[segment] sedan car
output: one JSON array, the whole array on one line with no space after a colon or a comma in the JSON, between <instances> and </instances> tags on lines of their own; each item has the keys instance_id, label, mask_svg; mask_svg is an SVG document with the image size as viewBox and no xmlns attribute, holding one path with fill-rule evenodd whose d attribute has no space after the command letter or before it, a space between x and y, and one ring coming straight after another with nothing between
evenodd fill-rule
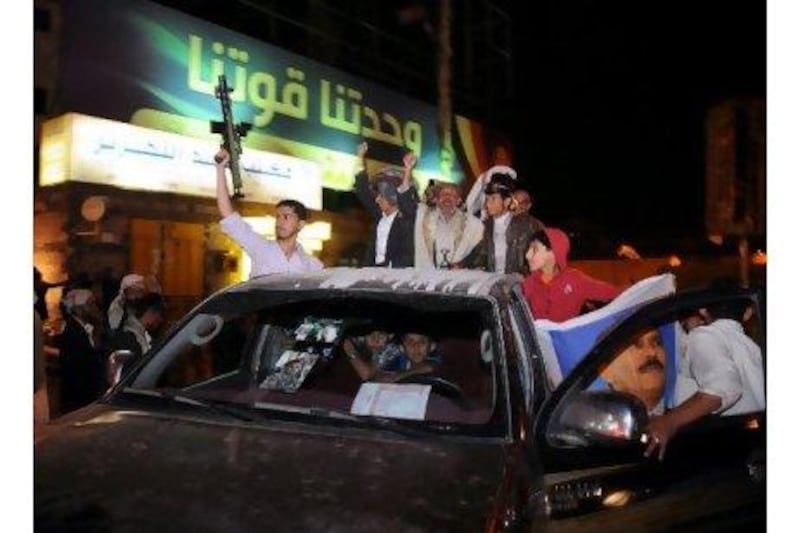
<instances>
[{"instance_id":1,"label":"sedan car","mask_svg":"<svg viewBox=\"0 0 800 533\"><path fill-rule=\"evenodd\" d=\"M583 529L617 523L693 526L763 524L764 484L758 477L764 428L763 412L724 421L685 436L693 448L688 453L679 438L664 463L642 457L648 411L636 395L590 386L626 340L652 321L674 321L683 300L672 298L644 305L604 335L582 363L559 384L552 383L536 337L534 324L517 277L479 272L333 268L314 273L264 276L228 288L203 301L149 352L128 365L120 380L99 402L56 420L35 446L34 499L36 530L339 531L495 531L540 528ZM680 505L705 489L708 503L687 510ZM624 515L626 509L645 509L644 514ZM756 301L750 292L730 296Z\"/></svg>"}]
</instances>

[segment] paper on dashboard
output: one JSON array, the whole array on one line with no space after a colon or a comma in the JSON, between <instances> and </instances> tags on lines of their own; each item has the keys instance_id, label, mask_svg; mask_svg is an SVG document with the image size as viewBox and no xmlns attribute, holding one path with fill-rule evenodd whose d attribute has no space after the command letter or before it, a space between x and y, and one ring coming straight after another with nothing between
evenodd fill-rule
<instances>
[{"instance_id":1,"label":"paper on dashboard","mask_svg":"<svg viewBox=\"0 0 800 533\"><path fill-rule=\"evenodd\" d=\"M355 415L369 415L418 420L424 420L429 396L431 389L431 385L379 383L369 382L362 384L351 406L350 412Z\"/></svg>"}]
</instances>

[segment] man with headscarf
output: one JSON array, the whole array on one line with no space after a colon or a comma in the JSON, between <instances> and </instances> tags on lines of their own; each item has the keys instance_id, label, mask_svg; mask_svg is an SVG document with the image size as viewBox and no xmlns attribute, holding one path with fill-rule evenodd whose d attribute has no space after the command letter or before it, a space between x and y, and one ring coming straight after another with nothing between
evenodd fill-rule
<instances>
[{"instance_id":1,"label":"man with headscarf","mask_svg":"<svg viewBox=\"0 0 800 533\"><path fill-rule=\"evenodd\" d=\"M495 171L484 191L484 207L487 217L484 223L483 241L464 262L468 267L509 274L515 273L525 276L530 272L525 256L531 237L538 231L544 229L543 223L529 214L523 213L515 215L511 212L512 194L516 186L514 175L505 172Z\"/></svg>"},{"instance_id":2,"label":"man with headscarf","mask_svg":"<svg viewBox=\"0 0 800 533\"><path fill-rule=\"evenodd\" d=\"M419 202L418 195L410 176L418 158L411 151L403 157L404 169L402 186L398 188L400 209L415 221L414 232L414 267L419 268L460 268L464 259L480 242L483 236L483 225L478 218L460 209L461 195L459 187L455 183L440 182L436 184L433 195L435 205L431 206L426 202Z\"/></svg>"},{"instance_id":3,"label":"man with headscarf","mask_svg":"<svg viewBox=\"0 0 800 533\"><path fill-rule=\"evenodd\" d=\"M114 331L118 329L126 313L126 308L133 302L143 297L147 293L147 288L144 276L132 273L125 276L121 281L118 295L114 299L111 303L108 309L108 321L110 330Z\"/></svg>"},{"instance_id":4,"label":"man with headscarf","mask_svg":"<svg viewBox=\"0 0 800 533\"><path fill-rule=\"evenodd\" d=\"M129 364L151 349L153 337L164 323L165 311L165 305L163 297L159 293L151 292L129 306L129 312L121 326L112 336L106 348L109 354L116 350L127 350L131 352L131 356L126 363L123 368L127 368Z\"/></svg>"},{"instance_id":5,"label":"man with headscarf","mask_svg":"<svg viewBox=\"0 0 800 533\"><path fill-rule=\"evenodd\" d=\"M517 173L512 167L504 165L494 165L479 175L473 184L467 196L465 203L465 208L467 212L476 216L485 221L488 216L484 208L485 204L486 190L492 179L495 174L502 174L508 176L514 183L517 178ZM516 184L511 188L516 190Z\"/></svg>"},{"instance_id":6,"label":"man with headscarf","mask_svg":"<svg viewBox=\"0 0 800 533\"><path fill-rule=\"evenodd\" d=\"M355 178L355 191L362 204L376 222L373 232L367 247L364 264L368 266L384 266L392 268L414 267L413 232L413 219L399 210L397 184L393 182L392 176L385 172L378 176L374 185L376 194L373 193L366 170L366 154L369 147L365 141L358 145L357 152L360 168Z\"/></svg>"},{"instance_id":7,"label":"man with headscarf","mask_svg":"<svg viewBox=\"0 0 800 533\"><path fill-rule=\"evenodd\" d=\"M105 367L101 349L102 328L103 318L93 293L87 289L73 289L66 294L61 302L65 323L64 329L59 339L59 362L61 377L61 414L86 406L101 396L106 387L105 378Z\"/></svg>"}]
</instances>

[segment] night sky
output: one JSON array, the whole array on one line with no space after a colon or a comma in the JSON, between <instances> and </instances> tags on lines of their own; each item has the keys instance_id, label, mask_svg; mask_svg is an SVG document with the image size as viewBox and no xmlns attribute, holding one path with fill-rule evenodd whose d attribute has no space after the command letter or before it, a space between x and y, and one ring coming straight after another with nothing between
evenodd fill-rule
<instances>
[{"instance_id":1,"label":"night sky","mask_svg":"<svg viewBox=\"0 0 800 533\"><path fill-rule=\"evenodd\" d=\"M476 119L510 133L514 147L514 164L526 188L534 194L534 214L547 224L560 226L574 235L573 255L609 257L621 242L628 242L645 255L682 252L716 252L707 240L704 224L705 154L705 121L708 110L729 98L766 98L766 3L762 0L493 0L511 15L516 96L498 120L475 115ZM242 13L222 12L213 0L156 0L259 38L258 18L242 12L249 2L234 3ZM396 12L402 6L420 3L415 0L385 0L384 24L396 31L413 31L396 25ZM405 33L409 45L419 45L429 38L421 33ZM280 4L283 8L294 6L302 20L306 3ZM422 71L435 68L435 54L427 54L429 64L417 66ZM408 94L435 103L435 83L431 95ZM421 3L430 7L437 0L425 0ZM464 6L452 0L454 11Z\"/></svg>"},{"instance_id":2,"label":"night sky","mask_svg":"<svg viewBox=\"0 0 800 533\"><path fill-rule=\"evenodd\" d=\"M731 97L766 97L766 3L717 0L654 2L571 0L560 2L515 2L514 26L518 116L525 117L512 126L515 144L515 164L535 196L535 213L546 222L586 234L587 241L606 238L610 244L627 240L654 254L681 238L704 239L705 115L713 105ZM522 80L523 70L531 80Z\"/></svg>"}]
</instances>

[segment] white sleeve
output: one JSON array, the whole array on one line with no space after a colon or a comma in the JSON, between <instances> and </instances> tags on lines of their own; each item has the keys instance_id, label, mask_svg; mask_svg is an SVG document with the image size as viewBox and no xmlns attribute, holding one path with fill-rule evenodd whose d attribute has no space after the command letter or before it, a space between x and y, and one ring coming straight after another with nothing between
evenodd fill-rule
<instances>
[{"instance_id":1,"label":"white sleeve","mask_svg":"<svg viewBox=\"0 0 800 533\"><path fill-rule=\"evenodd\" d=\"M482 213L482 209L485 197L484 191L485 189L485 182L484 184L483 174L480 174L475 181L470 191L467 196L465 203L465 206L467 213L474 215L480 219L483 219Z\"/></svg>"},{"instance_id":2,"label":"white sleeve","mask_svg":"<svg viewBox=\"0 0 800 533\"><path fill-rule=\"evenodd\" d=\"M688 336L687 353L690 366L691 374L697 383L698 391L720 397L722 404L717 413L724 411L740 399L743 393L743 384L735 362L731 357L722 339L718 338L714 332L697 329Z\"/></svg>"},{"instance_id":3,"label":"white sleeve","mask_svg":"<svg viewBox=\"0 0 800 533\"><path fill-rule=\"evenodd\" d=\"M237 212L233 213L223 218L220 223L222 231L240 245L251 258L254 258L258 249L264 246L266 239L255 231Z\"/></svg>"}]
</instances>

